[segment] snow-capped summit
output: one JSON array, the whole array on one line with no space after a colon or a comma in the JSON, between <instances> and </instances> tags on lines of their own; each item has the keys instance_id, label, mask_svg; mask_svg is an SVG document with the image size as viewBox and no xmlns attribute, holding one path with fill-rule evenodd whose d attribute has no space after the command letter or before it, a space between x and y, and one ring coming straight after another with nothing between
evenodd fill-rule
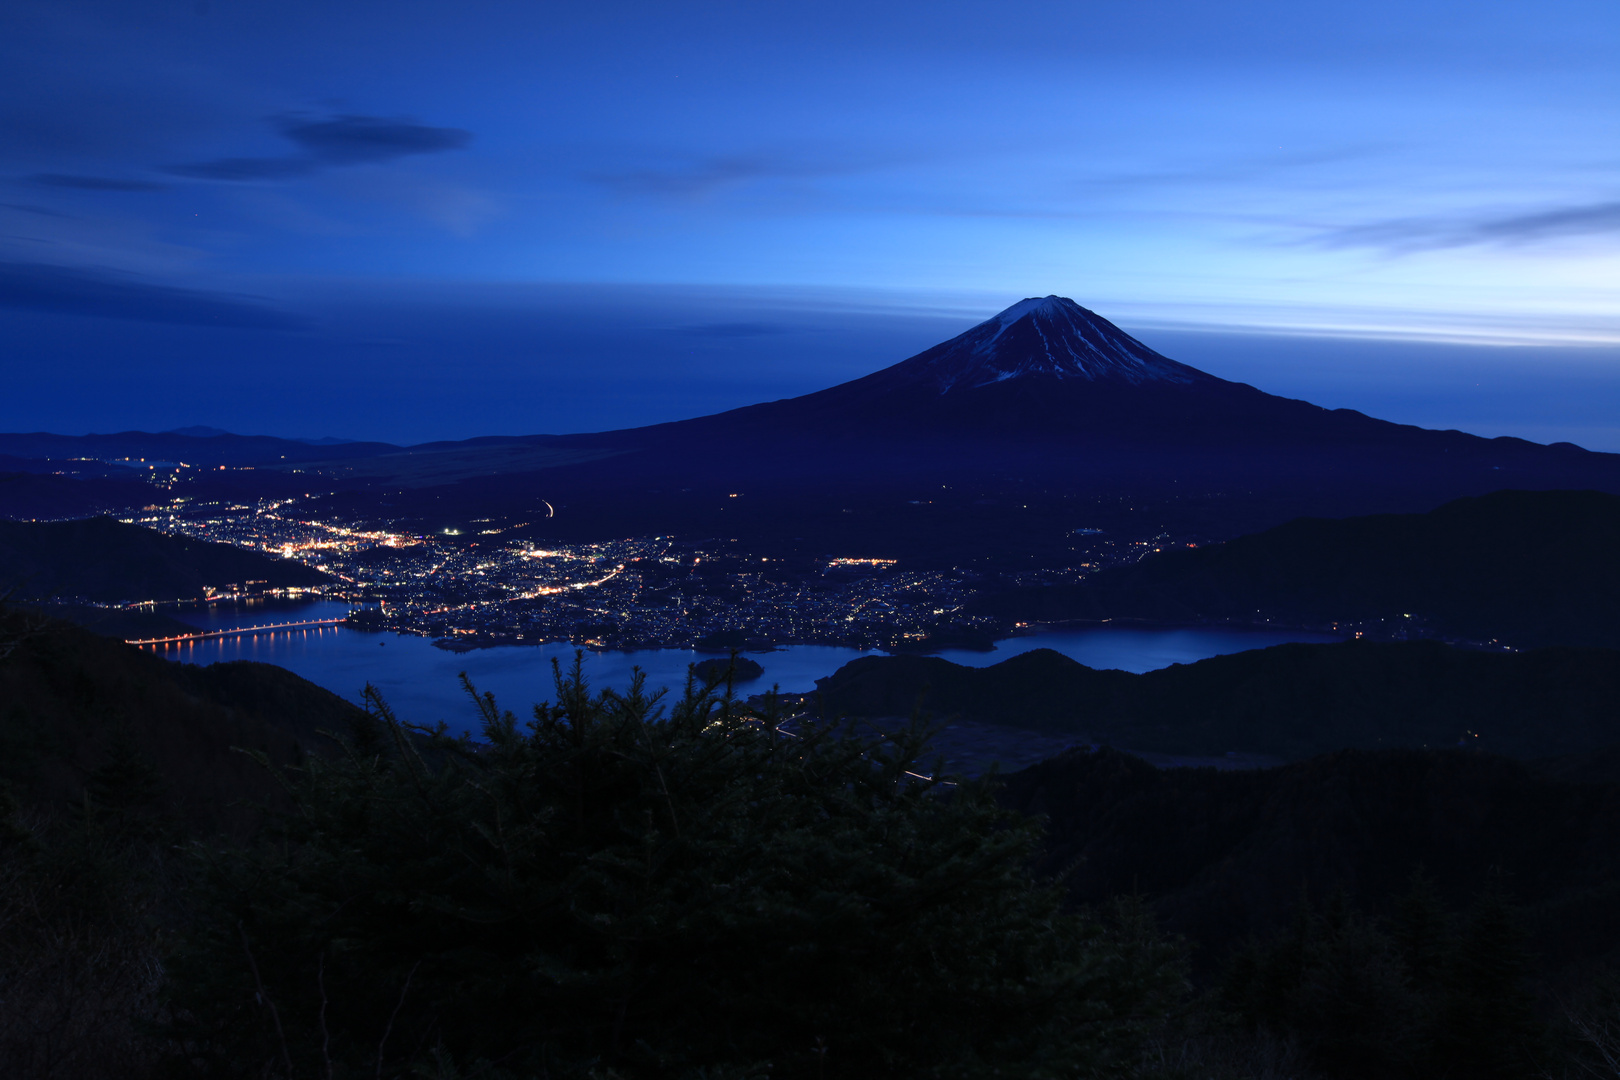
<instances>
[{"instance_id":1,"label":"snow-capped summit","mask_svg":"<svg viewBox=\"0 0 1620 1080\"><path fill-rule=\"evenodd\" d=\"M1041 298L1027 298L964 333L890 369L895 377L928 379L942 394L1027 377L1123 382L1135 385L1153 382L1188 384L1209 380L1210 376L1164 357L1099 316L1067 298L1051 295Z\"/></svg>"}]
</instances>

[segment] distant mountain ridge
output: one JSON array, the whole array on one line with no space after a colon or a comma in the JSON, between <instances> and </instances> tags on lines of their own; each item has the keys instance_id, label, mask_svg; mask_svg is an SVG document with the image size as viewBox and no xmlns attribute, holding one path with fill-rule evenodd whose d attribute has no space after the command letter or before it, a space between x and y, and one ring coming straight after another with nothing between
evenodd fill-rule
<instances>
[{"instance_id":1,"label":"distant mountain ridge","mask_svg":"<svg viewBox=\"0 0 1620 1080\"><path fill-rule=\"evenodd\" d=\"M179 462L203 466L271 466L320 460L329 457L337 445L347 457L361 457L398 451L402 448L387 443L288 439L269 436L243 436L203 426L156 433L139 431L73 436L43 432L21 433L0 433L0 454L36 460L59 460L90 457L101 460L143 459Z\"/></svg>"},{"instance_id":2,"label":"distant mountain ridge","mask_svg":"<svg viewBox=\"0 0 1620 1080\"><path fill-rule=\"evenodd\" d=\"M170 429L160 434L179 435L194 438L213 438L223 436L233 436L234 433L219 428L202 425ZM329 436L317 438L299 437L292 440L306 445L323 447L353 444L358 440Z\"/></svg>"}]
</instances>

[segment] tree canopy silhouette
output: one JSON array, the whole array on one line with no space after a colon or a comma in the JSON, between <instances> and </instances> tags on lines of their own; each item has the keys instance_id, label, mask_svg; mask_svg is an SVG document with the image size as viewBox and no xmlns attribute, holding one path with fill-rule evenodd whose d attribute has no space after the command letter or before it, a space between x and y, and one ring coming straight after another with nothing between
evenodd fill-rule
<instances>
[{"instance_id":1,"label":"tree canopy silhouette","mask_svg":"<svg viewBox=\"0 0 1620 1080\"><path fill-rule=\"evenodd\" d=\"M274 840L235 854L207 853L212 887L192 938L170 969L175 1032L217 1074L698 1077L1061 1076L1126 1074L1140 1058L1140 1039L1184 987L1178 951L1127 903L1097 915L1062 910L1059 889L1030 875L1038 826L997 804L989 787L928 775L923 724L874 740L832 723L787 727L773 705L755 712L693 678L673 704L647 691L639 674L627 691L592 693L577 662L557 679L556 698L523 723L466 683L482 717L482 741L400 723L373 690L370 711L330 754L283 773L296 804Z\"/></svg>"}]
</instances>

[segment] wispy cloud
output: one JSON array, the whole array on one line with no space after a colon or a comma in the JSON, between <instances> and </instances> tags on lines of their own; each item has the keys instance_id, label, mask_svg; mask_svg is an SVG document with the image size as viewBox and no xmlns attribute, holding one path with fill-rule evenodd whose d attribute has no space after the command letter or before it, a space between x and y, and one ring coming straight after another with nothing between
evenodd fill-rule
<instances>
[{"instance_id":1,"label":"wispy cloud","mask_svg":"<svg viewBox=\"0 0 1620 1080\"><path fill-rule=\"evenodd\" d=\"M1395 252L1427 250L1493 244L1528 244L1559 239L1620 233L1620 200L1544 210L1530 213L1471 217L1415 217L1342 228L1325 233L1314 242L1321 246L1339 248L1378 248Z\"/></svg>"},{"instance_id":2,"label":"wispy cloud","mask_svg":"<svg viewBox=\"0 0 1620 1080\"><path fill-rule=\"evenodd\" d=\"M300 153L278 157L231 157L168 167L168 173L191 178L233 181L291 179L327 168L384 162L411 155L435 153L463 148L471 141L471 133L462 129L428 126L406 118L387 118L357 115L344 115L329 119L282 118L274 122L280 134L300 148Z\"/></svg>"},{"instance_id":3,"label":"wispy cloud","mask_svg":"<svg viewBox=\"0 0 1620 1080\"><path fill-rule=\"evenodd\" d=\"M256 297L204 291L150 283L130 275L52 265L10 262L0 264L0 306L48 313L187 325L294 331L306 325L302 319L271 307Z\"/></svg>"},{"instance_id":4,"label":"wispy cloud","mask_svg":"<svg viewBox=\"0 0 1620 1080\"><path fill-rule=\"evenodd\" d=\"M188 178L232 181L289 179L309 174L321 167L321 163L314 159L298 157L280 158L223 158L210 161L173 166L165 170L171 174Z\"/></svg>"},{"instance_id":5,"label":"wispy cloud","mask_svg":"<svg viewBox=\"0 0 1620 1080\"><path fill-rule=\"evenodd\" d=\"M67 219L70 215L46 207L30 204L11 203L0 203L0 207L40 216Z\"/></svg>"},{"instance_id":6,"label":"wispy cloud","mask_svg":"<svg viewBox=\"0 0 1620 1080\"><path fill-rule=\"evenodd\" d=\"M1383 146L1359 145L1314 151L1197 162L1178 167L1124 171L1100 171L1079 177L1074 183L1075 189L1086 192L1104 190L1138 191L1147 188L1206 188L1211 186L1244 185L1256 182L1281 182L1296 174L1371 158L1384 150Z\"/></svg>"}]
</instances>

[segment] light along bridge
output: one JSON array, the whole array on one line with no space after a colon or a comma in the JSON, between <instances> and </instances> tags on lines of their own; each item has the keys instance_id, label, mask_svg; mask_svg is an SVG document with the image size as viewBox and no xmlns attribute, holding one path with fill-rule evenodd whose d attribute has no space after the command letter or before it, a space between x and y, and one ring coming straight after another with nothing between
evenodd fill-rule
<instances>
[{"instance_id":1,"label":"light along bridge","mask_svg":"<svg viewBox=\"0 0 1620 1080\"><path fill-rule=\"evenodd\" d=\"M227 637L251 636L283 630L338 625L346 621L346 617L316 619L223 630L211 631L149 639L126 639L127 644L142 646L147 645L164 645Z\"/></svg>"}]
</instances>

